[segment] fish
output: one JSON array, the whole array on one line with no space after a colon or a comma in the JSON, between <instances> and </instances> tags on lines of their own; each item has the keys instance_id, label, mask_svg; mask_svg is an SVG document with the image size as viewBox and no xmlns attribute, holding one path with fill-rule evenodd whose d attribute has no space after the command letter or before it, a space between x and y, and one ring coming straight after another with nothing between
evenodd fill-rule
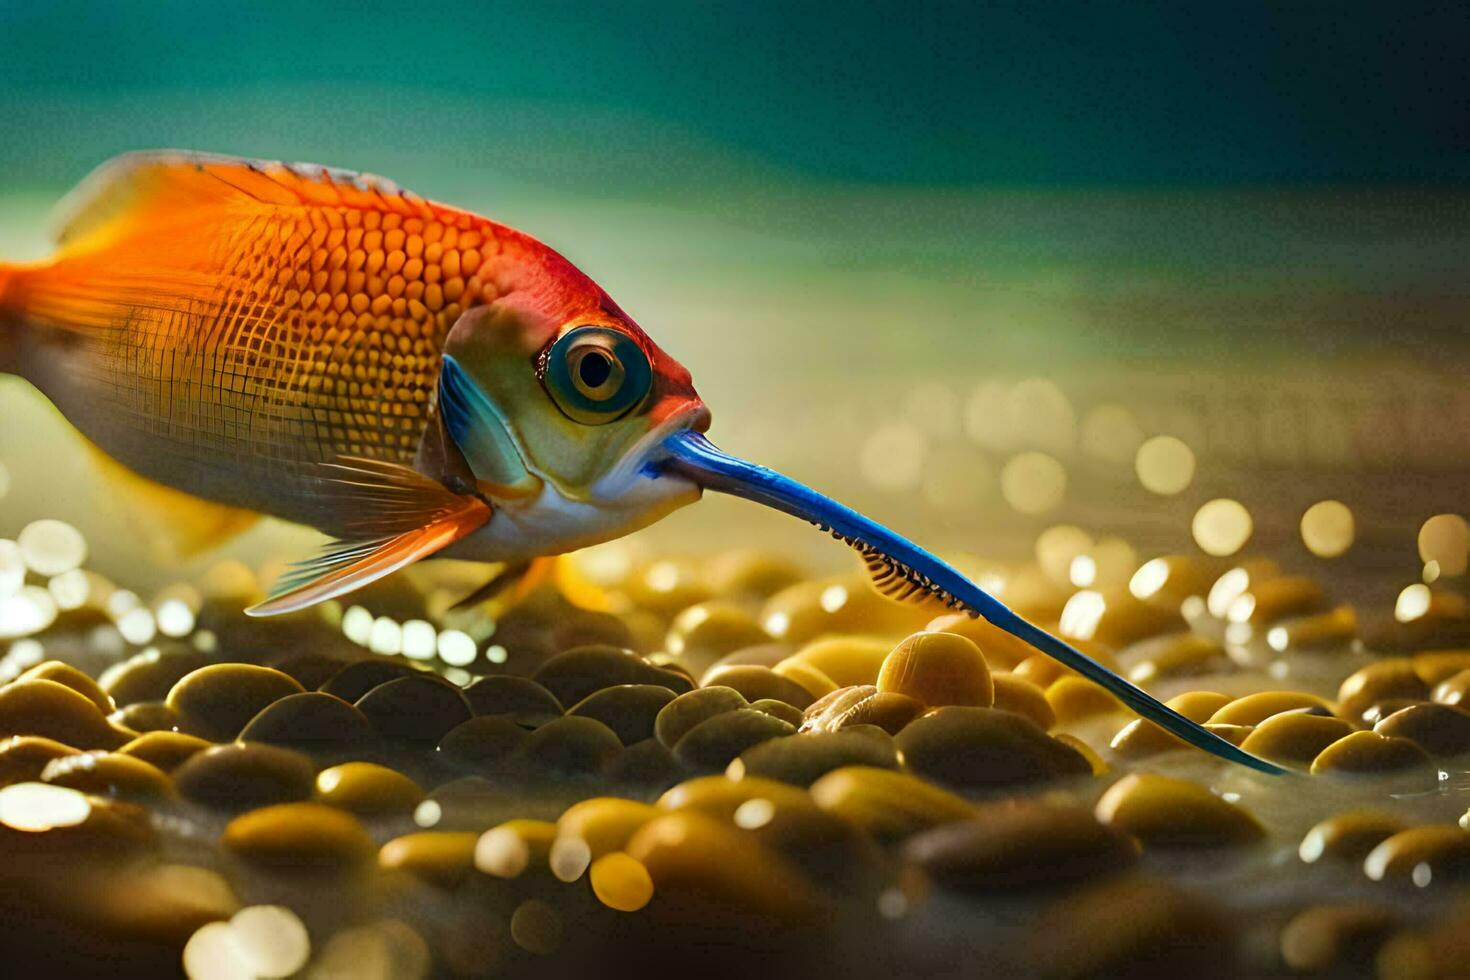
<instances>
[{"instance_id":1,"label":"fish","mask_svg":"<svg viewBox=\"0 0 1470 980\"><path fill-rule=\"evenodd\" d=\"M877 590L896 600L980 616L1112 692L1134 711L1194 746L1264 773L1284 772L1180 714L1062 640L1025 620L938 557L902 536L783 474L722 452L706 437L712 419L686 368L667 353L588 276L548 245L488 218L421 197L382 177L314 164L291 164L177 150L132 152L101 165L60 203L54 256L35 263L0 265L0 369L28 380L101 452L148 492L170 501L173 515L224 535L258 513L309 526L329 537L323 550L291 566L249 615L284 615L348 593L431 556L500 563L511 569L543 568L547 558L631 533L712 492L735 495L807 521L858 551Z\"/></svg>"}]
</instances>

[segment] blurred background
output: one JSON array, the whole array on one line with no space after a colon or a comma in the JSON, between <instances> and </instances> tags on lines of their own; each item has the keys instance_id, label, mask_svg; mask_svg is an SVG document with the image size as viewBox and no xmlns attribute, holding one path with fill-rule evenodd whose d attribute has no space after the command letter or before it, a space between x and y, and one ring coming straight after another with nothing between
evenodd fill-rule
<instances>
[{"instance_id":1,"label":"blurred background","mask_svg":"<svg viewBox=\"0 0 1470 980\"><path fill-rule=\"evenodd\" d=\"M121 151L167 145L381 172L424 195L479 211L547 240L596 279L694 374L725 447L793 473L946 550L1025 558L1044 529L1073 525L1134 559L1166 551L1264 548L1305 564L1330 561L1374 587L1462 571L1470 452L1470 60L1470 7L1373 4L690 4L665 0L596 4L198 4L179 1L1 3L0 19L0 258L44 256L49 206L92 167ZM87 531L99 571L168 580L182 570L137 568L135 533L97 482L65 423L21 381L0 377L0 538L41 516L61 517ZM651 546L678 551L760 540L836 564L844 550L761 510L722 500L686 510L646 534ZM296 547L301 533L268 525L229 548L252 559Z\"/></svg>"}]
</instances>

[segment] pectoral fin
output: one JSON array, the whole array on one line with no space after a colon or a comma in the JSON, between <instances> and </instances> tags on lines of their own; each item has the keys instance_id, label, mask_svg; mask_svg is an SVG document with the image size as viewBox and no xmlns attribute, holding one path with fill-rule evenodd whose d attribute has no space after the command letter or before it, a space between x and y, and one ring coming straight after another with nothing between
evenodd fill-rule
<instances>
[{"instance_id":1,"label":"pectoral fin","mask_svg":"<svg viewBox=\"0 0 1470 980\"><path fill-rule=\"evenodd\" d=\"M332 543L319 556L295 564L275 585L265 601L246 610L246 614L259 617L294 612L363 587L414 562L433 555L483 526L492 516L491 506L479 497L458 494L406 467L372 461L345 459L332 466L337 475L322 492L353 516L346 522L362 536Z\"/></svg>"}]
</instances>

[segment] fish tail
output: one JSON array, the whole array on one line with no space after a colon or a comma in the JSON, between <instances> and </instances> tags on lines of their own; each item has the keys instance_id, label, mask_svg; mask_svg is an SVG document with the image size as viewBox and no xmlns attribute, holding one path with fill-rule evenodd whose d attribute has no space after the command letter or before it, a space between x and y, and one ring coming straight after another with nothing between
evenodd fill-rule
<instances>
[{"instance_id":1,"label":"fish tail","mask_svg":"<svg viewBox=\"0 0 1470 980\"><path fill-rule=\"evenodd\" d=\"M0 373L16 373L18 369L18 336L21 311L16 288L17 266L0 262Z\"/></svg>"}]
</instances>

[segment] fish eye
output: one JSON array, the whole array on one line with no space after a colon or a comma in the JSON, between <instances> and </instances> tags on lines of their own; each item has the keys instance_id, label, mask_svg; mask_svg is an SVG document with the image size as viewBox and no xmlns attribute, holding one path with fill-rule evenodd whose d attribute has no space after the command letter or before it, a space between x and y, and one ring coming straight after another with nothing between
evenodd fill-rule
<instances>
[{"instance_id":1,"label":"fish eye","mask_svg":"<svg viewBox=\"0 0 1470 980\"><path fill-rule=\"evenodd\" d=\"M551 346L545 358L543 379L546 389L560 410L572 420L586 424L601 424L619 419L644 400L652 386L652 371L647 357L632 338L614 329L598 326L581 326L568 331Z\"/></svg>"}]
</instances>

